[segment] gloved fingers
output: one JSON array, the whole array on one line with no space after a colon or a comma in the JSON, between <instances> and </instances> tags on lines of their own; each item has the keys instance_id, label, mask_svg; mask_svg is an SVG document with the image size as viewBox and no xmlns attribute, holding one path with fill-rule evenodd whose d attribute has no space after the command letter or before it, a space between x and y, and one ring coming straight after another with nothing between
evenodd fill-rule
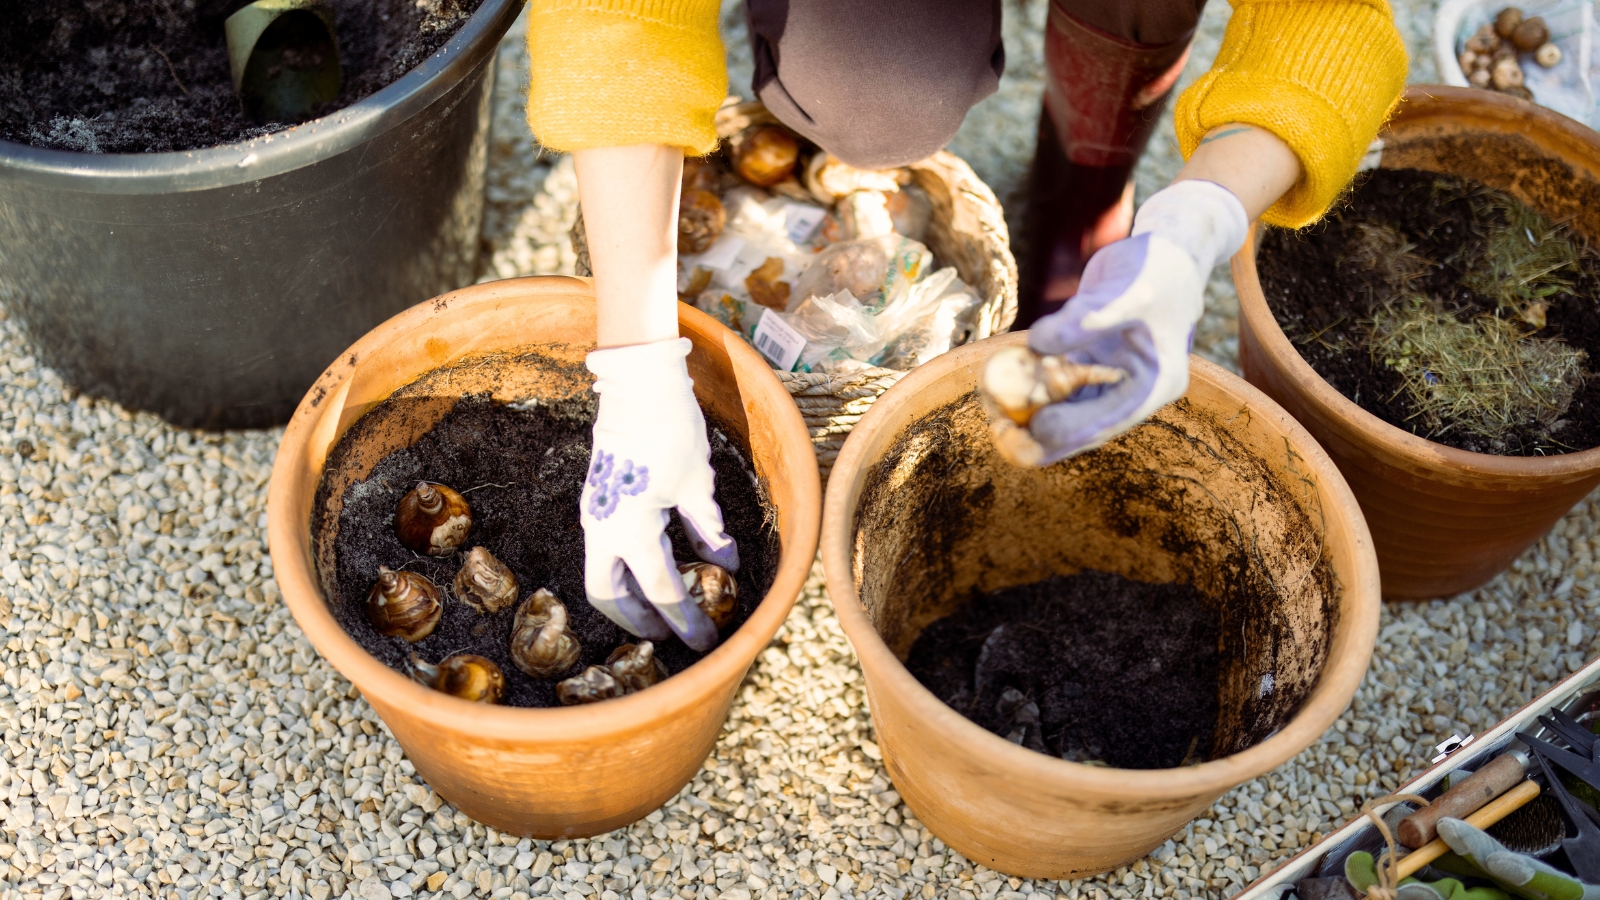
<instances>
[{"instance_id":1,"label":"gloved fingers","mask_svg":"<svg viewBox=\"0 0 1600 900\"><path fill-rule=\"evenodd\" d=\"M1492 877L1513 886L1522 886L1532 881L1538 873L1535 868L1533 859L1505 850L1501 850L1490 854L1482 860L1481 868ZM1560 876L1574 882L1571 876Z\"/></svg>"},{"instance_id":2,"label":"gloved fingers","mask_svg":"<svg viewBox=\"0 0 1600 900\"><path fill-rule=\"evenodd\" d=\"M623 560L641 588L643 595L683 642L695 650L707 652L716 646L718 635L714 623L688 596L674 559L670 542L664 533L658 533L654 540L647 540L622 549Z\"/></svg>"},{"instance_id":3,"label":"gloved fingers","mask_svg":"<svg viewBox=\"0 0 1600 900\"><path fill-rule=\"evenodd\" d=\"M586 554L585 567L585 581L586 597L592 606L628 632L642 638L654 641L665 640L674 634L663 618L640 596L630 589L623 560L615 555L592 551Z\"/></svg>"},{"instance_id":4,"label":"gloved fingers","mask_svg":"<svg viewBox=\"0 0 1600 900\"><path fill-rule=\"evenodd\" d=\"M1041 464L1046 464L1095 448L1138 424L1137 412L1150 394L1151 380L1131 377L1117 384L1103 388L1098 396L1089 399L1069 400L1047 406L1035 414L1029 426L1030 435L1046 450Z\"/></svg>"},{"instance_id":5,"label":"gloved fingers","mask_svg":"<svg viewBox=\"0 0 1600 900\"><path fill-rule=\"evenodd\" d=\"M694 551L701 560L711 563L732 572L736 572L739 567L739 557L737 545L734 539L726 533L721 510L711 495L697 493L693 498L679 503L677 510Z\"/></svg>"}]
</instances>

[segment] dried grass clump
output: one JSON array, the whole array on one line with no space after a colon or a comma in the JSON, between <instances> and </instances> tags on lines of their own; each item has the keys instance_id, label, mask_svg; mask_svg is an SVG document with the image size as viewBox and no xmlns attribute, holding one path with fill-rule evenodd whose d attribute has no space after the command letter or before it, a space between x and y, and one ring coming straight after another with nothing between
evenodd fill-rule
<instances>
[{"instance_id":1,"label":"dried grass clump","mask_svg":"<svg viewBox=\"0 0 1600 900\"><path fill-rule=\"evenodd\" d=\"M1417 245L1398 229L1388 224L1366 221L1360 221L1353 224L1354 233L1349 244L1348 262L1379 275L1389 287L1403 290L1422 277L1435 263L1416 252Z\"/></svg>"},{"instance_id":2,"label":"dried grass clump","mask_svg":"<svg viewBox=\"0 0 1600 900\"><path fill-rule=\"evenodd\" d=\"M1557 224L1502 192L1484 189L1470 196L1480 222L1504 222L1487 233L1483 256L1469 264L1461 284L1481 295L1494 300L1500 308L1537 329L1545 326L1550 296L1572 290L1584 249L1579 238L1566 226Z\"/></svg>"},{"instance_id":3,"label":"dried grass clump","mask_svg":"<svg viewBox=\"0 0 1600 900\"><path fill-rule=\"evenodd\" d=\"M1533 337L1530 329L1510 320L1484 314L1464 323L1426 298L1416 297L1385 305L1371 323L1370 349L1374 360L1402 375L1403 390L1433 439L1451 432L1466 433L1500 443L1513 430L1534 426L1546 433L1555 430L1584 378L1585 354L1558 339Z\"/></svg>"}]
</instances>

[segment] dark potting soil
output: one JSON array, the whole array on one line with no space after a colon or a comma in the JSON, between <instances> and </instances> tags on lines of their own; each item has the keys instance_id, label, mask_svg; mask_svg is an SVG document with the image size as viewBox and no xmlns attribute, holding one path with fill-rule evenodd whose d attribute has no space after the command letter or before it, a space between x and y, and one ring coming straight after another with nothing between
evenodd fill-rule
<instances>
[{"instance_id":1,"label":"dark potting soil","mask_svg":"<svg viewBox=\"0 0 1600 900\"><path fill-rule=\"evenodd\" d=\"M1312 368L1337 390L1383 420L1425 438L1460 449L1507 456L1553 455L1600 446L1600 378L1585 376L1557 427L1548 430L1532 425L1514 429L1497 440L1458 430L1429 428L1404 389L1401 375L1370 353L1368 340L1373 316L1398 292L1390 276L1363 262L1358 243L1363 225L1378 224L1395 228L1414 247L1411 252L1430 263L1403 291L1435 298L1461 321L1497 312L1498 302L1461 283L1473 264L1484 258L1489 231L1505 224L1496 214L1484 216L1471 195L1490 190L1470 181L1421 170L1380 168L1361 175L1346 202L1315 225L1300 231L1272 228L1263 237L1258 256L1259 280L1276 321ZM1535 338L1559 338L1587 355L1583 367L1592 372L1600 362L1600 255L1584 246L1576 271L1570 273L1571 288L1550 295L1545 327L1533 332Z\"/></svg>"},{"instance_id":2,"label":"dark potting soil","mask_svg":"<svg viewBox=\"0 0 1600 900\"><path fill-rule=\"evenodd\" d=\"M0 5L0 139L46 148L97 153L135 153L199 149L270 134L295 123L256 123L245 117L233 89L222 23L244 0L30 0ZM444 44L481 4L481 0L333 0L344 79L341 95L322 114L346 107L393 83Z\"/></svg>"},{"instance_id":3,"label":"dark potting soil","mask_svg":"<svg viewBox=\"0 0 1600 900\"><path fill-rule=\"evenodd\" d=\"M985 729L1036 751L1075 761L1100 761L1118 768L1166 768L1206 759L1218 721L1219 620L1193 587L1176 584L1145 584L1102 572L1086 571L976 596L957 612L928 625L912 645L906 664L911 673L940 699Z\"/></svg>"},{"instance_id":4,"label":"dark potting soil","mask_svg":"<svg viewBox=\"0 0 1600 900\"><path fill-rule=\"evenodd\" d=\"M378 659L403 672L412 652L434 664L453 654L474 653L494 660L506 677L505 705L532 707L556 706L555 680L535 679L518 670L509 657L509 642L516 604L489 617L450 597L450 585L468 549L482 545L512 570L519 583L519 601L540 587L548 588L566 605L582 657L561 679L602 663L617 646L637 640L593 608L584 598L584 538L579 518L579 500L591 451L592 403L514 407L496 403L485 397L467 397L413 445L384 457L366 480L354 483L345 492L335 543L336 617L351 636ZM749 462L720 425L709 420L716 499L740 550L739 603L734 623L723 635L724 639L747 619L773 581L779 548L769 504ZM460 550L449 558L416 557L399 542L392 525L397 502L422 479L442 483L463 491L473 513L472 529ZM446 603L441 623L431 635L415 644L376 633L364 615L364 603L380 565L422 573L440 587ZM655 645L658 657L674 675L703 657L674 638ZM675 514L667 532L680 562L697 559ZM357 424L330 456L330 471L337 467Z\"/></svg>"}]
</instances>

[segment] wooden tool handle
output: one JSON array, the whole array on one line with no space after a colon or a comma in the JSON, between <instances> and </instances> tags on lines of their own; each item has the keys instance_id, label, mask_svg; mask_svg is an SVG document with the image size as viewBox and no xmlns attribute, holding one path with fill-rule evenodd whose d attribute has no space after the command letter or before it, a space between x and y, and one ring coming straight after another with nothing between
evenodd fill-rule
<instances>
[{"instance_id":1,"label":"wooden tool handle","mask_svg":"<svg viewBox=\"0 0 1600 900\"><path fill-rule=\"evenodd\" d=\"M1465 818L1466 822L1480 829L1485 829L1540 794L1541 790L1536 782L1527 780ZM1396 881L1412 876L1423 867L1450 851L1450 847L1441 839L1435 839L1401 858L1397 864Z\"/></svg>"},{"instance_id":2,"label":"wooden tool handle","mask_svg":"<svg viewBox=\"0 0 1600 900\"><path fill-rule=\"evenodd\" d=\"M1399 823L1396 836L1401 843L1410 848L1418 848L1435 839L1437 822L1444 817L1462 818L1483 806L1522 780L1526 774L1526 763L1516 752L1509 752L1499 756L1425 807L1409 815Z\"/></svg>"}]
</instances>

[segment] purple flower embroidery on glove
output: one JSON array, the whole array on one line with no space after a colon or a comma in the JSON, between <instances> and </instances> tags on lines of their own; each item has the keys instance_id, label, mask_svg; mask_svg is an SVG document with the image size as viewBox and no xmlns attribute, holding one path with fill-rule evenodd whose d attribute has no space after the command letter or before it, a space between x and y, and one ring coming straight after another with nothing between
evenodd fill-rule
<instances>
[{"instance_id":1,"label":"purple flower embroidery on glove","mask_svg":"<svg viewBox=\"0 0 1600 900\"><path fill-rule=\"evenodd\" d=\"M597 449L591 461L587 481L590 486L603 487L612 474L614 456L602 450Z\"/></svg>"},{"instance_id":2,"label":"purple flower embroidery on glove","mask_svg":"<svg viewBox=\"0 0 1600 900\"><path fill-rule=\"evenodd\" d=\"M649 482L648 466L637 466L630 460L625 460L621 469L616 473L611 486L615 493L627 495L636 495L647 489Z\"/></svg>"},{"instance_id":3,"label":"purple flower embroidery on glove","mask_svg":"<svg viewBox=\"0 0 1600 900\"><path fill-rule=\"evenodd\" d=\"M602 520L608 517L617 507L620 497L610 484L603 484L590 491L587 503L587 512L597 520Z\"/></svg>"}]
</instances>

